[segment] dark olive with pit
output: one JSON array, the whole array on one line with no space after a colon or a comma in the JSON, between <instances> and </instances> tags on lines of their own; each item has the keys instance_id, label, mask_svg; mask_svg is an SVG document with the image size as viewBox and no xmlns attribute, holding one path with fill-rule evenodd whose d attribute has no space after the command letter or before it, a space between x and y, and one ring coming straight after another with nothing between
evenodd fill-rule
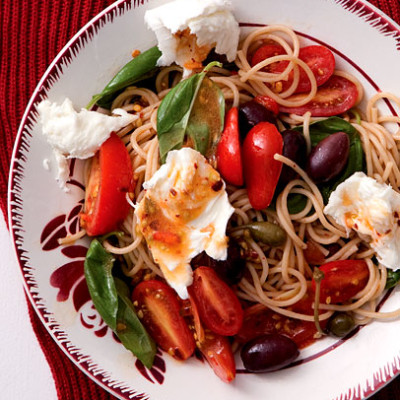
<instances>
[{"instance_id":1,"label":"dark olive with pit","mask_svg":"<svg viewBox=\"0 0 400 400\"><path fill-rule=\"evenodd\" d=\"M348 135L343 132L337 132L327 137L318 143L311 152L308 159L307 172L311 179L317 184L327 182L338 176L344 169L347 163L349 155L350 143Z\"/></svg>"},{"instance_id":2,"label":"dark olive with pit","mask_svg":"<svg viewBox=\"0 0 400 400\"><path fill-rule=\"evenodd\" d=\"M337 313L332 316L328 322L327 328L329 332L335 336L339 337L343 337L347 335L355 326L355 322L351 315L344 313Z\"/></svg>"},{"instance_id":3,"label":"dark olive with pit","mask_svg":"<svg viewBox=\"0 0 400 400\"><path fill-rule=\"evenodd\" d=\"M307 148L306 141L302 133L294 130L286 130L281 133L283 138L283 150L282 155L288 158L293 161L302 168L304 167L307 159ZM282 167L279 183L281 185L285 185L291 181L297 178L297 173L293 169L288 166L284 164Z\"/></svg>"},{"instance_id":4,"label":"dark olive with pit","mask_svg":"<svg viewBox=\"0 0 400 400\"><path fill-rule=\"evenodd\" d=\"M247 134L250 130L254 126L261 122L268 122L276 124L276 118L272 111L268 110L267 108L253 100L251 100L239 106L239 127L241 138L244 139Z\"/></svg>"},{"instance_id":5,"label":"dark olive with pit","mask_svg":"<svg viewBox=\"0 0 400 400\"><path fill-rule=\"evenodd\" d=\"M298 357L299 353L298 347L294 341L287 337L279 334L265 334L249 341L243 347L240 354L244 367L251 372L266 372L275 371L285 367L294 361Z\"/></svg>"},{"instance_id":6,"label":"dark olive with pit","mask_svg":"<svg viewBox=\"0 0 400 400\"><path fill-rule=\"evenodd\" d=\"M191 264L192 268L196 268L202 266L207 266L213 268L219 277L228 284L231 285L237 284L241 279L245 270L246 262L241 256L240 251L240 247L232 240L231 240L228 247L228 252L227 259L223 261L219 261L214 259L210 257L204 252L200 253L199 255L192 259Z\"/></svg>"}]
</instances>

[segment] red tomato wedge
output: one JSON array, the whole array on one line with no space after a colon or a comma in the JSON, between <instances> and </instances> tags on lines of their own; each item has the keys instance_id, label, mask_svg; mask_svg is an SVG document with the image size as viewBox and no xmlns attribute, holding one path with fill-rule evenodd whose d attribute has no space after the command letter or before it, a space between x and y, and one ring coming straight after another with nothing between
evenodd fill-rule
<instances>
[{"instance_id":1,"label":"red tomato wedge","mask_svg":"<svg viewBox=\"0 0 400 400\"><path fill-rule=\"evenodd\" d=\"M235 338L242 343L246 343L249 341L265 334L280 334L290 338L296 343L299 348L303 348L314 342L314 336L317 332L317 330L314 322L306 321L287 317L277 313L266 307L260 304L258 304L245 310L244 321L241 329ZM305 312L298 310L298 312L312 315L313 311L310 307L310 312ZM313 300L309 302L311 306Z\"/></svg>"},{"instance_id":2,"label":"red tomato wedge","mask_svg":"<svg viewBox=\"0 0 400 400\"><path fill-rule=\"evenodd\" d=\"M184 360L190 357L193 353L195 349L195 343L193 335L190 331L181 313L181 307L177 296L173 289L163 282L155 280L143 281L137 285L132 294L132 300L144 326L148 331L150 335L161 348L178 360Z\"/></svg>"},{"instance_id":3,"label":"red tomato wedge","mask_svg":"<svg viewBox=\"0 0 400 400\"><path fill-rule=\"evenodd\" d=\"M333 75L325 84L318 89L315 97L308 103L302 106L296 107L288 107L280 106L280 112L291 113L299 115L303 115L308 111L310 111L312 116L319 117L325 117L337 115L345 112L354 106L358 97L358 91L356 85L347 79L336 75ZM289 97L287 100L299 101L306 96L303 94L298 94Z\"/></svg>"},{"instance_id":4,"label":"red tomato wedge","mask_svg":"<svg viewBox=\"0 0 400 400\"><path fill-rule=\"evenodd\" d=\"M86 189L85 204L84 212L80 216L80 221L82 228L84 228L89 236L95 236L104 234L117 229L119 224L126 218L131 207L126 200L126 193L133 193L134 187L133 174L133 170L130 157L125 146L119 137L113 132L109 139L103 143L93 159L90 174L89 181Z\"/></svg>"},{"instance_id":5,"label":"red tomato wedge","mask_svg":"<svg viewBox=\"0 0 400 400\"><path fill-rule=\"evenodd\" d=\"M243 319L243 310L239 301L236 295L233 291L225 282L221 280L213 269L209 267L199 267L193 273L193 284L187 289L191 298L195 303L197 307L201 322L208 328L215 333L226 336L230 336L236 334L241 327Z\"/></svg>"},{"instance_id":6,"label":"red tomato wedge","mask_svg":"<svg viewBox=\"0 0 400 400\"><path fill-rule=\"evenodd\" d=\"M205 333L204 340L199 343L199 348L216 375L224 382L228 383L234 380L236 373L236 366L231 345L228 338L206 330Z\"/></svg>"},{"instance_id":7,"label":"red tomato wedge","mask_svg":"<svg viewBox=\"0 0 400 400\"><path fill-rule=\"evenodd\" d=\"M317 86L323 85L333 74L335 66L335 59L333 53L326 47L318 45L312 45L301 48L299 52L299 58L308 65L316 78ZM267 58L278 55L286 54L284 48L278 45L265 45L256 50L252 58L252 64L253 66ZM299 71L300 75L298 85L294 93L300 93L309 92L311 88L311 83L305 71L300 66ZM285 70L289 63L288 61L281 61L272 64L264 69L266 72L277 73L277 74L281 73ZM293 81L293 70L289 75L288 80L282 80L282 91L287 90L291 85Z\"/></svg>"},{"instance_id":8,"label":"red tomato wedge","mask_svg":"<svg viewBox=\"0 0 400 400\"><path fill-rule=\"evenodd\" d=\"M254 209L259 210L266 208L271 202L278 182L282 167L282 163L274 159L274 154L282 154L283 146L283 140L281 135L273 123L261 122L251 129L244 140L242 153L243 158L245 182L248 192L249 199L251 204Z\"/></svg>"},{"instance_id":9,"label":"red tomato wedge","mask_svg":"<svg viewBox=\"0 0 400 400\"><path fill-rule=\"evenodd\" d=\"M337 260L320 266L319 269L324 273L324 277L321 281L320 292L320 300L323 304L327 302L333 304L345 302L349 300L353 297L365 287L369 278L369 270L367 264L364 260ZM313 279L312 285L314 292L316 286Z\"/></svg>"},{"instance_id":10,"label":"red tomato wedge","mask_svg":"<svg viewBox=\"0 0 400 400\"><path fill-rule=\"evenodd\" d=\"M262 105L268 110L271 111L276 117L279 113L279 106L277 102L274 99L270 98L272 97L259 95L254 98L254 101Z\"/></svg>"},{"instance_id":11,"label":"red tomato wedge","mask_svg":"<svg viewBox=\"0 0 400 400\"><path fill-rule=\"evenodd\" d=\"M217 166L218 170L226 182L230 183L237 186L243 186L243 176L241 152L239 133L238 108L234 107L229 110L226 117L224 130L216 150Z\"/></svg>"}]
</instances>

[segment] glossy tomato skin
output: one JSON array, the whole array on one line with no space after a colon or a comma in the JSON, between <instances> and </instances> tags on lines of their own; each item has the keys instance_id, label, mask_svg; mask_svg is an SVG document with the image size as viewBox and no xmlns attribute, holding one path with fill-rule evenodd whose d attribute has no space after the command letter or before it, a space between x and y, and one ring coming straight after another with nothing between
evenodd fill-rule
<instances>
[{"instance_id":1,"label":"glossy tomato skin","mask_svg":"<svg viewBox=\"0 0 400 400\"><path fill-rule=\"evenodd\" d=\"M199 342L199 348L216 375L223 381L227 383L233 381L236 375L236 365L231 345L228 338L205 329L204 341Z\"/></svg>"},{"instance_id":2,"label":"glossy tomato skin","mask_svg":"<svg viewBox=\"0 0 400 400\"><path fill-rule=\"evenodd\" d=\"M270 98L272 97L259 95L254 98L254 101L262 105L268 110L271 111L276 117L279 113L279 106L277 102L274 99Z\"/></svg>"},{"instance_id":3,"label":"glossy tomato skin","mask_svg":"<svg viewBox=\"0 0 400 400\"><path fill-rule=\"evenodd\" d=\"M245 310L244 318L242 328L235 337L240 343L246 343L256 338L266 334L279 334L287 337L294 341L299 348L304 348L314 342L314 336L317 332L314 322L306 321L287 317L272 310L258 303L257 305ZM311 307L314 295L297 308L292 310L297 312L312 315L313 311Z\"/></svg>"},{"instance_id":4,"label":"glossy tomato skin","mask_svg":"<svg viewBox=\"0 0 400 400\"><path fill-rule=\"evenodd\" d=\"M148 331L150 335L161 348L178 360L184 360L190 357L193 353L195 349L195 343L193 335L190 331L181 313L181 306L174 290L165 283L157 280L151 280L147 281L143 281L136 286L132 295L132 300L144 326Z\"/></svg>"},{"instance_id":5,"label":"glossy tomato skin","mask_svg":"<svg viewBox=\"0 0 400 400\"><path fill-rule=\"evenodd\" d=\"M113 132L109 139L102 144L99 151L93 158L91 170L85 198L85 210L80 216L81 225L86 231L89 236L98 236L112 231L118 229L118 225L127 217L130 207L126 199L127 193L133 193L134 188L133 171L131 160L127 150L121 139Z\"/></svg>"},{"instance_id":6,"label":"glossy tomato skin","mask_svg":"<svg viewBox=\"0 0 400 400\"><path fill-rule=\"evenodd\" d=\"M281 135L273 123L263 122L253 127L248 134L243 144L243 148L242 152L243 156L244 172L245 182L248 192L249 199L251 204L254 209L259 210L266 208L271 202L278 182L282 167L282 163L274 159L274 154L282 154L283 146L283 140Z\"/></svg>"},{"instance_id":7,"label":"glossy tomato skin","mask_svg":"<svg viewBox=\"0 0 400 400\"><path fill-rule=\"evenodd\" d=\"M318 88L316 95L310 102L302 106L296 107L287 107L281 106L280 109L281 112L303 115L308 111L315 117L327 117L341 114L349 110L356 104L358 97L358 91L356 85L352 82L345 78L334 74L325 84ZM298 94L289 97L288 100L299 100L306 95Z\"/></svg>"},{"instance_id":8,"label":"glossy tomato skin","mask_svg":"<svg viewBox=\"0 0 400 400\"><path fill-rule=\"evenodd\" d=\"M365 287L369 278L369 270L367 264L364 260L340 260L327 263L320 266L319 269L324 273L324 277L321 281L320 292L320 302L325 303L334 304L348 301ZM316 287L314 279L312 285L314 292Z\"/></svg>"},{"instance_id":9,"label":"glossy tomato skin","mask_svg":"<svg viewBox=\"0 0 400 400\"><path fill-rule=\"evenodd\" d=\"M203 266L196 269L193 273L193 283L188 289L189 295L196 305L202 322L205 326L213 332L225 336L231 336L236 334L242 326L243 316L243 310L238 298L231 288L223 281L218 276L212 268Z\"/></svg>"},{"instance_id":10,"label":"glossy tomato skin","mask_svg":"<svg viewBox=\"0 0 400 400\"><path fill-rule=\"evenodd\" d=\"M335 67L335 59L333 53L326 47L318 45L305 46L299 50L299 58L309 66L316 80L317 86L323 85L333 74ZM273 57L273 56L286 54L284 48L278 45L272 44L267 44L257 49L252 58L252 64L253 66L267 58ZM300 66L299 71L300 75L298 85L294 93L303 93L311 91L311 83L305 71ZM268 66L264 69L268 72L279 74L285 70L289 63L288 61L279 61ZM291 71L287 80L282 80L282 91L288 90L293 81L293 71Z\"/></svg>"},{"instance_id":11,"label":"glossy tomato skin","mask_svg":"<svg viewBox=\"0 0 400 400\"><path fill-rule=\"evenodd\" d=\"M233 107L228 111L225 122L225 126L216 150L217 166L218 170L226 182L227 182L236 186L243 186L243 172L240 141L239 136L239 126L238 107Z\"/></svg>"}]
</instances>

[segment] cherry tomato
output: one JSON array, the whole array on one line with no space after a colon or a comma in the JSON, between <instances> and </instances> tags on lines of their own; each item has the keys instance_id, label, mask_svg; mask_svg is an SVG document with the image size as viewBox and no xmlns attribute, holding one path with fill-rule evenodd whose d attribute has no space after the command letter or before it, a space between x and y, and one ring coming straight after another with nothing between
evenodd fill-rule
<instances>
[{"instance_id":1,"label":"cherry tomato","mask_svg":"<svg viewBox=\"0 0 400 400\"><path fill-rule=\"evenodd\" d=\"M313 342L317 330L314 322L306 321L287 317L281 314L279 314L260 304L258 304L245 310L244 318L242 327L235 338L242 343L246 343L255 338L267 334L280 334L288 337L294 341L299 348L304 348ZM303 309L293 310L304 314L312 315L313 311L311 307L313 299L312 295L312 300L301 308L307 307L307 312L304 312Z\"/></svg>"},{"instance_id":2,"label":"cherry tomato","mask_svg":"<svg viewBox=\"0 0 400 400\"><path fill-rule=\"evenodd\" d=\"M270 98L272 97L259 95L254 98L254 101L262 105L268 110L271 111L276 117L279 113L279 106L277 102L274 99Z\"/></svg>"},{"instance_id":3,"label":"cherry tomato","mask_svg":"<svg viewBox=\"0 0 400 400\"><path fill-rule=\"evenodd\" d=\"M200 319L199 311L195 302L190 296L189 299L189 307L190 311L188 315L191 321L189 324L191 330L196 336L196 345L204 356L218 377L225 382L229 383L235 378L236 370L235 362L231 346L227 338L210 331L208 328L203 328Z\"/></svg>"},{"instance_id":4,"label":"cherry tomato","mask_svg":"<svg viewBox=\"0 0 400 400\"><path fill-rule=\"evenodd\" d=\"M333 53L326 47L318 45L302 47L299 52L299 58L308 65L316 78L317 86L323 85L333 74L335 66L335 59ZM252 64L253 66L267 58L273 57L273 56L286 54L285 50L280 45L263 45L254 54L252 58ZM298 85L294 93L300 93L309 92L311 89L311 83L305 71L300 66L299 71L300 75ZM289 63L288 61L282 61L271 64L271 65L264 68L265 71L278 74L283 72L285 70ZM293 81L293 71L291 71L287 80L282 80L282 91L287 90L291 85Z\"/></svg>"},{"instance_id":5,"label":"cherry tomato","mask_svg":"<svg viewBox=\"0 0 400 400\"><path fill-rule=\"evenodd\" d=\"M203 341L199 342L199 348L202 353L212 368L215 374L224 382L228 383L234 380L236 373L236 367L231 345L228 338L217 334L206 329L204 339Z\"/></svg>"},{"instance_id":6,"label":"cherry tomato","mask_svg":"<svg viewBox=\"0 0 400 400\"><path fill-rule=\"evenodd\" d=\"M296 107L288 107L280 106L280 111L282 112L302 115L308 111L310 111L312 116L319 117L326 117L340 114L348 110L354 106L358 97L358 91L356 85L347 79L336 75L333 75L327 82L318 89L315 97L308 103L302 106ZM293 100L297 101L306 96L303 94L298 94L289 97L287 100Z\"/></svg>"},{"instance_id":7,"label":"cherry tomato","mask_svg":"<svg viewBox=\"0 0 400 400\"><path fill-rule=\"evenodd\" d=\"M237 186L243 186L243 176L241 152L239 136L238 108L234 107L229 110L226 117L225 127L217 147L216 154L218 169L222 176L227 182Z\"/></svg>"},{"instance_id":8,"label":"cherry tomato","mask_svg":"<svg viewBox=\"0 0 400 400\"><path fill-rule=\"evenodd\" d=\"M161 348L178 360L184 360L190 357L193 353L195 349L195 343L194 338L180 312L180 304L177 296L173 289L163 282L155 280L143 281L137 285L132 294L132 300L135 306L143 324L148 331L150 335Z\"/></svg>"},{"instance_id":9,"label":"cherry tomato","mask_svg":"<svg viewBox=\"0 0 400 400\"><path fill-rule=\"evenodd\" d=\"M369 270L365 260L337 260L320 266L319 269L324 273L324 277L321 281L320 292L320 301L324 303L328 302L333 304L345 302L349 300L353 297L365 287L369 278ZM313 280L312 285L314 292L315 290L315 283Z\"/></svg>"},{"instance_id":10,"label":"cherry tomato","mask_svg":"<svg viewBox=\"0 0 400 400\"><path fill-rule=\"evenodd\" d=\"M266 122L261 122L252 128L246 137L243 144L243 158L245 182L248 192L249 199L251 204L254 209L260 210L268 207L271 202L278 182L282 167L282 163L274 159L274 154L282 154L283 144L282 136L273 124Z\"/></svg>"},{"instance_id":11,"label":"cherry tomato","mask_svg":"<svg viewBox=\"0 0 400 400\"><path fill-rule=\"evenodd\" d=\"M236 295L233 291L225 282L221 280L213 269L209 267L199 267L193 273L193 283L188 289L190 296L196 304L201 320L207 328L216 333L226 336L230 336L236 334L239 330L242 324L243 318L243 310L239 301Z\"/></svg>"},{"instance_id":12,"label":"cherry tomato","mask_svg":"<svg viewBox=\"0 0 400 400\"><path fill-rule=\"evenodd\" d=\"M95 236L104 234L117 229L119 224L126 218L131 207L126 200L126 194L133 192L134 188L132 164L127 149L119 137L113 132L109 139L102 144L99 151L94 157L92 163L89 180L86 191L84 212L80 216L80 221L81 225L86 231L89 236Z\"/></svg>"}]
</instances>

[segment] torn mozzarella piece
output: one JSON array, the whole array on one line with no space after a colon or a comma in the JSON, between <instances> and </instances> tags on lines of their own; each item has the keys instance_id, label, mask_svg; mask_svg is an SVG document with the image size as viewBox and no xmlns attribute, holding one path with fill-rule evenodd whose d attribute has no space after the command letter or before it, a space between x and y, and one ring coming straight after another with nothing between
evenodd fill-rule
<instances>
[{"instance_id":1,"label":"torn mozzarella piece","mask_svg":"<svg viewBox=\"0 0 400 400\"><path fill-rule=\"evenodd\" d=\"M167 281L177 292L181 298L187 298L187 288L192 282L192 270L190 264L191 259L203 251L213 258L219 260L226 260L228 240L226 230L227 223L234 210L229 202L224 183L221 179L219 174L206 160L200 153L190 148L184 148L169 153L166 161L150 180L144 183L146 194L136 208L135 213L138 220L138 228L145 238L155 261L160 267Z\"/></svg>"},{"instance_id":2,"label":"torn mozzarella piece","mask_svg":"<svg viewBox=\"0 0 400 400\"><path fill-rule=\"evenodd\" d=\"M400 268L400 194L396 192L388 185L380 183L361 172L357 172L340 184L334 192L330 196L328 205L324 208L324 213L333 217L336 222L344 227L348 233L352 230L356 231L362 239L369 242L373 250L376 252L378 261L386 267L395 270Z\"/></svg>"},{"instance_id":3,"label":"torn mozzarella piece","mask_svg":"<svg viewBox=\"0 0 400 400\"><path fill-rule=\"evenodd\" d=\"M158 61L158 66L168 66L175 62L184 68L184 76L188 76L191 69L198 68L214 46L216 53L227 56L228 61L232 62L236 57L240 31L238 24L230 10L230 3L226 0L176 0L146 12L145 19L148 26L155 32L162 55Z\"/></svg>"}]
</instances>

